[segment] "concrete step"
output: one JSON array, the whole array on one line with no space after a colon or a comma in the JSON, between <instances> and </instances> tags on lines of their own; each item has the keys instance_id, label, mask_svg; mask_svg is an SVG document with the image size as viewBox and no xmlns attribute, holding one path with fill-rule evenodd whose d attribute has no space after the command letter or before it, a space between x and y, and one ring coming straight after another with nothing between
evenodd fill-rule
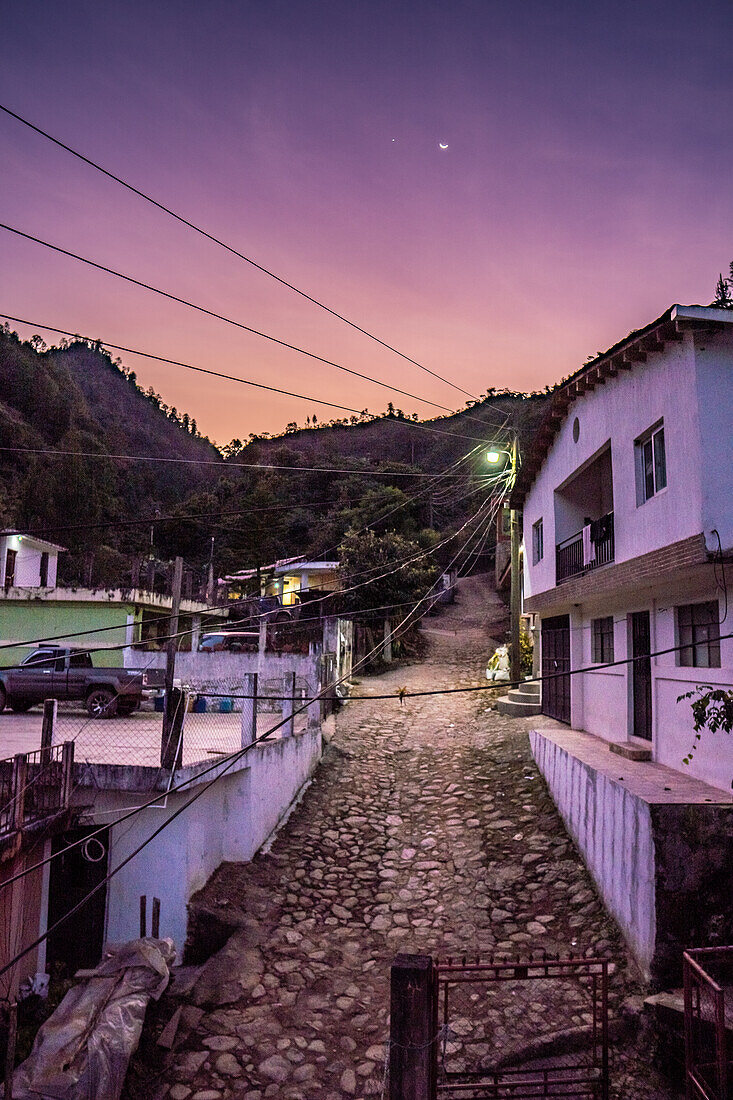
<instances>
[{"instance_id":1,"label":"concrete step","mask_svg":"<svg viewBox=\"0 0 733 1100\"><path fill-rule=\"evenodd\" d=\"M541 704L538 702L528 702L518 701L512 698L511 694L502 698L497 701L497 711L501 714L512 717L521 717L535 715L541 713Z\"/></svg>"},{"instance_id":2,"label":"concrete step","mask_svg":"<svg viewBox=\"0 0 733 1100\"><path fill-rule=\"evenodd\" d=\"M540 695L540 683L537 681L526 681L521 687L516 690L533 695L538 699Z\"/></svg>"},{"instance_id":3,"label":"concrete step","mask_svg":"<svg viewBox=\"0 0 733 1100\"><path fill-rule=\"evenodd\" d=\"M523 688L511 689L509 693L509 698L513 701L532 704L539 703L540 701L539 693L531 692L528 691Z\"/></svg>"}]
</instances>

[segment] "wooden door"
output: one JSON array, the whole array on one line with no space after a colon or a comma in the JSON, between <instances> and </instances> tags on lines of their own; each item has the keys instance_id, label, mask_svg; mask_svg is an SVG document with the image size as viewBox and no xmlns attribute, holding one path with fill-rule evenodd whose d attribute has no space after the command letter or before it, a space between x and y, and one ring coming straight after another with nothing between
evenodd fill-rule
<instances>
[{"instance_id":1,"label":"wooden door","mask_svg":"<svg viewBox=\"0 0 733 1100\"><path fill-rule=\"evenodd\" d=\"M570 675L561 675L570 672L570 630L569 615L552 617L542 621L542 713L570 725L571 717L570 692Z\"/></svg>"},{"instance_id":2,"label":"wooden door","mask_svg":"<svg viewBox=\"0 0 733 1100\"><path fill-rule=\"evenodd\" d=\"M652 741L652 705L650 612L646 611L631 614L632 657L635 658L632 664L632 731L634 736L648 741Z\"/></svg>"}]
</instances>

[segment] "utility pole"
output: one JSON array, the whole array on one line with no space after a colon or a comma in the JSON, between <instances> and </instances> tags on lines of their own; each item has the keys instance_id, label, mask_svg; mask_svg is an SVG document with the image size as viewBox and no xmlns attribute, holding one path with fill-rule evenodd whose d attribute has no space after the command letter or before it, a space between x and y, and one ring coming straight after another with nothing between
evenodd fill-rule
<instances>
[{"instance_id":1,"label":"utility pole","mask_svg":"<svg viewBox=\"0 0 733 1100\"><path fill-rule=\"evenodd\" d=\"M520 617L521 603L519 557L520 547L520 520L519 513L515 508L511 508L510 513L511 584L510 597L510 680L517 683L521 678L520 637ZM516 434L512 443L511 457L512 465L512 491L516 482L518 462L518 444Z\"/></svg>"},{"instance_id":2,"label":"utility pole","mask_svg":"<svg viewBox=\"0 0 733 1100\"><path fill-rule=\"evenodd\" d=\"M180 689L174 691L175 662L178 645L178 635L183 569L183 559L179 555L175 560L172 590L172 611L169 623L169 638L167 643L165 681L165 697L161 749L161 766L169 770L173 770L180 765L178 747L179 736L183 718L182 710L183 706Z\"/></svg>"},{"instance_id":3,"label":"utility pole","mask_svg":"<svg viewBox=\"0 0 733 1100\"><path fill-rule=\"evenodd\" d=\"M214 565L213 567L215 537L212 535L210 542L210 552L207 576L207 588L206 593L207 597L207 601L210 607L214 604L215 593L214 584Z\"/></svg>"}]
</instances>

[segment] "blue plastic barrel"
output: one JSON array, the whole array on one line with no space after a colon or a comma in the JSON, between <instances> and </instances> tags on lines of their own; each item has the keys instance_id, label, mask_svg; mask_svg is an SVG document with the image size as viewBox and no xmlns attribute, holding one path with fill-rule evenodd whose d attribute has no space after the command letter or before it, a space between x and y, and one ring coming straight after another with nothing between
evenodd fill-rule
<instances>
[{"instance_id":1,"label":"blue plastic barrel","mask_svg":"<svg viewBox=\"0 0 733 1100\"><path fill-rule=\"evenodd\" d=\"M193 713L207 713L207 701L205 697L197 694L193 704Z\"/></svg>"},{"instance_id":2,"label":"blue plastic barrel","mask_svg":"<svg viewBox=\"0 0 733 1100\"><path fill-rule=\"evenodd\" d=\"M224 714L228 714L233 712L233 700L230 698L222 698L219 703L219 712Z\"/></svg>"}]
</instances>

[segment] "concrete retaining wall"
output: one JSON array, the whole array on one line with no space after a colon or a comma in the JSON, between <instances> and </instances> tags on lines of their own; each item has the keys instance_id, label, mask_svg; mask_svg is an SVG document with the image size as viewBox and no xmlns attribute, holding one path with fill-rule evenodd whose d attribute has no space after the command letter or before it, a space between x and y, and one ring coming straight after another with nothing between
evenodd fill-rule
<instances>
[{"instance_id":1,"label":"concrete retaining wall","mask_svg":"<svg viewBox=\"0 0 733 1100\"><path fill-rule=\"evenodd\" d=\"M321 729L311 729L291 737L257 746L237 765L222 777L111 880L108 891L106 941L117 942L135 938L139 932L139 896L146 894L150 914L153 895L161 899L161 935L174 937L180 960L186 938L188 901L223 861L249 861L271 834L317 765L321 754ZM110 831L110 871L114 868L200 788L195 782L184 791L168 796L166 808L146 810ZM147 798L125 791L102 790L96 793L93 812L96 825L111 821L110 811L119 811ZM79 794L88 802L88 789ZM212 776L206 776L199 784L204 785Z\"/></svg>"},{"instance_id":2,"label":"concrete retaining wall","mask_svg":"<svg viewBox=\"0 0 733 1100\"><path fill-rule=\"evenodd\" d=\"M699 947L733 943L733 805L730 797L712 787L659 764L634 761L610 753L604 741L579 731L560 728L529 733L532 751L558 809L591 874L605 906L617 922L645 978L658 988L681 983L682 951L689 946Z\"/></svg>"},{"instance_id":3,"label":"concrete retaining wall","mask_svg":"<svg viewBox=\"0 0 733 1100\"><path fill-rule=\"evenodd\" d=\"M536 731L530 731L530 742L535 759L547 783L556 805L592 876L605 905L620 927L645 976L649 978L655 946L656 915L655 910L654 847L650 809L620 784L613 782Z\"/></svg>"}]
</instances>

